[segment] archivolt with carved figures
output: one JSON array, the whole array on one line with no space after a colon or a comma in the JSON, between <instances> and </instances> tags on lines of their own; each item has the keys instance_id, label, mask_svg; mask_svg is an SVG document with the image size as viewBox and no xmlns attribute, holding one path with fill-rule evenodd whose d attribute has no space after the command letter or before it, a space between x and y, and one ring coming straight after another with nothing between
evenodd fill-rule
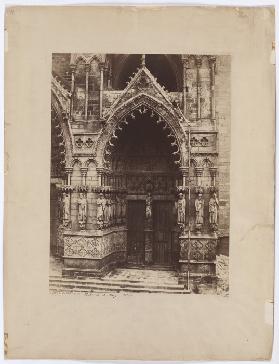
<instances>
[{"instance_id":1,"label":"archivolt with carved figures","mask_svg":"<svg viewBox=\"0 0 279 364\"><path fill-rule=\"evenodd\" d=\"M114 147L113 140L118 138L117 137L116 133L122 130L123 126L128 123L127 119L133 119L136 117L135 113L141 113L149 112L151 117L156 117L157 124L161 124L164 130L168 131L168 138L172 139L171 142L176 148L175 154L177 155L176 162L180 167L187 164L187 137L185 132L180 124L178 117L173 110L154 98L146 94L141 94L127 101L119 107L110 115L106 124L100 134L95 146L96 159L97 159L101 167L107 166L112 147Z\"/></svg>"}]
</instances>

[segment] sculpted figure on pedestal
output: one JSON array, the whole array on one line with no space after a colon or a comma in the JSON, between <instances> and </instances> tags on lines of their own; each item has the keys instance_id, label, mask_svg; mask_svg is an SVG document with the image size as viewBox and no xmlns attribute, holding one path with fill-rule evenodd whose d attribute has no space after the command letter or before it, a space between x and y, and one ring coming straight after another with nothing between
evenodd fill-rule
<instances>
[{"instance_id":1,"label":"sculpted figure on pedestal","mask_svg":"<svg viewBox=\"0 0 279 364\"><path fill-rule=\"evenodd\" d=\"M146 198L146 218L148 221L151 220L152 216L152 200L153 200L150 192L149 192Z\"/></svg>"},{"instance_id":2,"label":"sculpted figure on pedestal","mask_svg":"<svg viewBox=\"0 0 279 364\"><path fill-rule=\"evenodd\" d=\"M126 202L125 195L123 195L121 199L121 222L125 223L123 222L125 222L126 214Z\"/></svg>"},{"instance_id":3,"label":"sculpted figure on pedestal","mask_svg":"<svg viewBox=\"0 0 279 364\"><path fill-rule=\"evenodd\" d=\"M104 212L104 225L107 226L108 226L109 222L109 203L108 199L109 201L108 195L105 196Z\"/></svg>"},{"instance_id":4,"label":"sculpted figure on pedestal","mask_svg":"<svg viewBox=\"0 0 279 364\"><path fill-rule=\"evenodd\" d=\"M198 197L195 201L196 221L196 227L198 227L198 228L202 226L204 222L204 201L200 192L198 195Z\"/></svg>"},{"instance_id":5,"label":"sculpted figure on pedestal","mask_svg":"<svg viewBox=\"0 0 279 364\"><path fill-rule=\"evenodd\" d=\"M146 199L146 209L145 207L146 215L146 223L148 228L151 228L152 222L152 204L153 200L150 192L148 192Z\"/></svg>"},{"instance_id":6,"label":"sculpted figure on pedestal","mask_svg":"<svg viewBox=\"0 0 279 364\"><path fill-rule=\"evenodd\" d=\"M121 201L118 194L116 196L116 219L117 223L120 223L121 221Z\"/></svg>"},{"instance_id":7,"label":"sculpted figure on pedestal","mask_svg":"<svg viewBox=\"0 0 279 364\"><path fill-rule=\"evenodd\" d=\"M58 195L57 206L57 218L60 224L63 220L63 195L61 194Z\"/></svg>"},{"instance_id":8,"label":"sculpted figure on pedestal","mask_svg":"<svg viewBox=\"0 0 279 364\"><path fill-rule=\"evenodd\" d=\"M180 224L185 224L185 217L186 201L183 193L179 193L177 204L177 223Z\"/></svg>"},{"instance_id":9,"label":"sculpted figure on pedestal","mask_svg":"<svg viewBox=\"0 0 279 364\"><path fill-rule=\"evenodd\" d=\"M108 211L108 224L109 226L112 225L112 199L109 197L107 201Z\"/></svg>"},{"instance_id":10,"label":"sculpted figure on pedestal","mask_svg":"<svg viewBox=\"0 0 279 364\"><path fill-rule=\"evenodd\" d=\"M69 221L70 219L70 195L67 193L63 193L63 203L62 201L63 209L63 220L65 221Z\"/></svg>"},{"instance_id":11,"label":"sculpted figure on pedestal","mask_svg":"<svg viewBox=\"0 0 279 364\"><path fill-rule=\"evenodd\" d=\"M115 223L116 216L115 215L115 196L113 195L111 199L111 209L112 221L112 225L116 224Z\"/></svg>"},{"instance_id":12,"label":"sculpted figure on pedestal","mask_svg":"<svg viewBox=\"0 0 279 364\"><path fill-rule=\"evenodd\" d=\"M101 194L100 192L99 197L97 200L97 223L99 228L102 228L104 224L104 213L105 209L106 201L102 192Z\"/></svg>"},{"instance_id":13,"label":"sculpted figure on pedestal","mask_svg":"<svg viewBox=\"0 0 279 364\"><path fill-rule=\"evenodd\" d=\"M218 217L218 213L219 203L216 192L215 194L214 192L213 194L209 201L209 222L212 228L214 229L217 227Z\"/></svg>"},{"instance_id":14,"label":"sculpted figure on pedestal","mask_svg":"<svg viewBox=\"0 0 279 364\"><path fill-rule=\"evenodd\" d=\"M124 195L121 200L121 219L124 224L126 220L126 210L127 202L125 196L126 195Z\"/></svg>"},{"instance_id":15,"label":"sculpted figure on pedestal","mask_svg":"<svg viewBox=\"0 0 279 364\"><path fill-rule=\"evenodd\" d=\"M80 197L78 200L78 221L81 229L84 229L85 227L87 216L87 201L86 194L84 193L80 193Z\"/></svg>"}]
</instances>

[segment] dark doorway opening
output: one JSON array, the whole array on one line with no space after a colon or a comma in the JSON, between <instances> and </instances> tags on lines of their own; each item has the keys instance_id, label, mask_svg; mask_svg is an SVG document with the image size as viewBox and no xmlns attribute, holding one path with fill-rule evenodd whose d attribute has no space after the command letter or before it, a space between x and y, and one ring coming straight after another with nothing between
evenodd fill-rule
<instances>
[{"instance_id":1,"label":"dark doorway opening","mask_svg":"<svg viewBox=\"0 0 279 364\"><path fill-rule=\"evenodd\" d=\"M127 247L128 263L137 264L143 264L144 262L145 249L144 248L144 238L145 238L144 234L145 214L145 201L128 201L128 221L127 226L128 230L127 237L127 243L128 243Z\"/></svg>"},{"instance_id":2,"label":"dark doorway opening","mask_svg":"<svg viewBox=\"0 0 279 364\"><path fill-rule=\"evenodd\" d=\"M112 178L120 182L121 187L125 188L127 195L127 259L129 264L134 265L172 266L175 262L175 244L174 240L175 230L175 216L174 205L176 190L176 185L180 183L181 175L175 158L177 158L176 148L173 144L173 139L168 137L169 129L165 128L163 123L157 123L158 115L145 107L145 113L133 109L132 117L127 116L127 122L116 135L111 155ZM151 197L152 214L151 219L147 213L147 201Z\"/></svg>"},{"instance_id":3,"label":"dark doorway opening","mask_svg":"<svg viewBox=\"0 0 279 364\"><path fill-rule=\"evenodd\" d=\"M161 265L171 265L173 262L173 253L174 249L173 234L173 230L174 226L173 222L173 209L174 201L155 201L153 207L153 260L154 264Z\"/></svg>"}]
</instances>

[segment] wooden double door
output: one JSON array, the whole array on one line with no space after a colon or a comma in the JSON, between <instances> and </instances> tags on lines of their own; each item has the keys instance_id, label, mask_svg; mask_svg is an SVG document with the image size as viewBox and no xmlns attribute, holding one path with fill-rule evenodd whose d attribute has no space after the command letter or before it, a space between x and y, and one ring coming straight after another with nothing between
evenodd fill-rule
<instances>
[{"instance_id":1,"label":"wooden double door","mask_svg":"<svg viewBox=\"0 0 279 364\"><path fill-rule=\"evenodd\" d=\"M152 208L152 230L148 238L151 238L152 254L152 263L158 265L171 265L173 261L173 201L159 200L161 201L153 201ZM132 200L128 202L128 248L128 262L138 264L145 264L145 257L146 244L145 237L145 200Z\"/></svg>"}]
</instances>

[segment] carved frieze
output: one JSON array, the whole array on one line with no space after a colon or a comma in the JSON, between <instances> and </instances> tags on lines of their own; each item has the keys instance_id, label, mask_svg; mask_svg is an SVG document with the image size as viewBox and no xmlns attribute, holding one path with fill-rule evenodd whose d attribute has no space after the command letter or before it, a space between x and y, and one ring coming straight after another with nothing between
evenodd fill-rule
<instances>
[{"instance_id":1,"label":"carved frieze","mask_svg":"<svg viewBox=\"0 0 279 364\"><path fill-rule=\"evenodd\" d=\"M114 252L121 251L125 251L127 243L126 235L126 231L113 231L107 235L101 236L89 236L91 237L83 236L64 236L64 256L72 258L97 259L100 259Z\"/></svg>"},{"instance_id":2,"label":"carved frieze","mask_svg":"<svg viewBox=\"0 0 279 364\"><path fill-rule=\"evenodd\" d=\"M190 141L191 149L191 153L194 154L207 154L216 153L217 151L217 137L216 133L193 133L192 132Z\"/></svg>"},{"instance_id":3,"label":"carved frieze","mask_svg":"<svg viewBox=\"0 0 279 364\"><path fill-rule=\"evenodd\" d=\"M180 239L180 259L188 259L191 261L206 261L210 262L215 261L216 257L217 239L200 239L192 238L189 240L186 238ZM190 241L190 251L189 248L189 243Z\"/></svg>"}]
</instances>

